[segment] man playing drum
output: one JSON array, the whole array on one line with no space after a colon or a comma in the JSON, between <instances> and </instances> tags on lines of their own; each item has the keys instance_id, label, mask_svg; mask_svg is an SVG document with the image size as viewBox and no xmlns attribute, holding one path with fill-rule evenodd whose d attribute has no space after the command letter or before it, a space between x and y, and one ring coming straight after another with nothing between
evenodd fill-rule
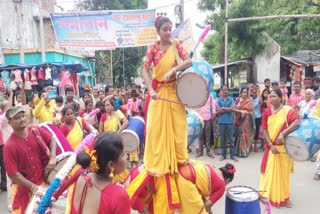
<instances>
[{"instance_id":1,"label":"man playing drum","mask_svg":"<svg viewBox=\"0 0 320 214\"><path fill-rule=\"evenodd\" d=\"M37 192L39 186L44 186L45 174L52 170L56 163L56 143L51 134L35 126L26 126L26 120L25 111L19 107L12 107L6 112L6 116L13 130L13 132L5 144L3 153L4 157L5 165L8 175L12 181L12 213L15 214L25 213L25 210L33 194Z\"/></svg>"}]
</instances>

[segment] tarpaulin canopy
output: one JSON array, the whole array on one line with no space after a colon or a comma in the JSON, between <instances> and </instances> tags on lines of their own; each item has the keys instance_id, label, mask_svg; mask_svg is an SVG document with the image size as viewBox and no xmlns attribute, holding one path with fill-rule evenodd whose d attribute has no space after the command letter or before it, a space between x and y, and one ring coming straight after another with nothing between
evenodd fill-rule
<instances>
[{"instance_id":1,"label":"tarpaulin canopy","mask_svg":"<svg viewBox=\"0 0 320 214\"><path fill-rule=\"evenodd\" d=\"M311 51L306 50L304 51L299 51L293 54L280 56L282 58L300 66L302 65L306 66L305 65L309 66L310 65L320 65L320 52L319 50L315 50Z\"/></svg>"}]
</instances>

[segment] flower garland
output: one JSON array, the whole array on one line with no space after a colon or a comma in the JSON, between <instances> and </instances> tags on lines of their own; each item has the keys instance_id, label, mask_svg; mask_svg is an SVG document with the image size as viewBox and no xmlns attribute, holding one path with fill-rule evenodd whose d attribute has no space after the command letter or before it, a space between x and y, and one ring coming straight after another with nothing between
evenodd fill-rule
<instances>
[{"instance_id":1,"label":"flower garland","mask_svg":"<svg viewBox=\"0 0 320 214\"><path fill-rule=\"evenodd\" d=\"M99 169L99 165L98 167L97 161L96 150L91 150L87 147L86 146L85 152L89 155L91 160L89 168L91 172L97 172Z\"/></svg>"}]
</instances>

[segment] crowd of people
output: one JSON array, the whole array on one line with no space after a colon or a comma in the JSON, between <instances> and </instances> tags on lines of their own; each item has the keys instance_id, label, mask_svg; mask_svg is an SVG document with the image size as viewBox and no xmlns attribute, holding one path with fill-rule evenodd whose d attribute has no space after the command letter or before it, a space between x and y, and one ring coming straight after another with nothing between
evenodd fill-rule
<instances>
[{"instance_id":1,"label":"crowd of people","mask_svg":"<svg viewBox=\"0 0 320 214\"><path fill-rule=\"evenodd\" d=\"M53 172L57 161L58 144L56 134L44 129L41 124L53 124L64 137L71 151L76 151L87 134L97 134L90 148L79 153L77 157L78 166L74 168L66 179L66 183L70 182L66 207L66 213L122 213L130 213L130 207L135 208L141 213L173 213L175 209L182 213L201 213L210 212L212 205L221 198L225 190L225 185L233 180L235 169L229 162L219 169L207 163L189 159L187 144L187 124L185 107L179 104L175 89L176 72L191 66L192 62L181 41L171 40L172 21L165 17L159 17L155 24L160 40L149 47L145 58L143 74L146 88L134 84L130 89L114 89L111 85L104 88L86 86L80 97L76 95L73 87L65 87L61 94L54 97L50 94L50 88L46 88L28 97L24 90L24 82L19 82L14 91L8 86L1 102L0 130L1 160L1 191L8 191L8 202L11 213L25 213L34 194L48 185L46 179L49 173ZM137 150L129 153L129 159L125 151L121 134L128 126L131 118L137 116L145 118L145 139ZM193 170L197 177L202 177L202 183L194 179ZM149 74L153 64L153 79L149 80ZM115 183L127 183L124 189ZM213 154L207 146L207 154L213 157ZM131 168L127 164L127 158L132 162ZM143 155L143 165L138 159ZM186 197L190 192L193 197ZM132 182L127 182L130 176ZM110 199L110 192L114 195Z\"/></svg>"},{"instance_id":2,"label":"crowd of people","mask_svg":"<svg viewBox=\"0 0 320 214\"><path fill-rule=\"evenodd\" d=\"M11 190L9 202L12 213L24 213L31 197L39 188L46 186L45 177L56 166L56 143L51 134L41 128L36 124L51 123L56 125L71 147L73 151L77 149L86 135L93 133L97 135L90 151L84 151L78 154L77 160L83 169L69 192L68 213L130 213L130 206L142 213L174 213L175 209L182 213L210 213L212 205L221 198L225 190L225 185L233 180L235 169L229 162L219 169L207 163L189 159L190 148L187 141L187 117L185 107L179 103L176 93L176 73L192 65L192 61L180 41L171 40L172 21L165 17L158 17L155 24L160 39L148 48L144 62L143 71L145 86L134 85L129 89L122 88L116 89L111 86L103 88L87 85L80 97L76 96L73 88L66 87L62 96L50 97L47 88L27 98L24 88L23 82L19 82L19 90L7 89L0 104L1 114L0 119L1 191ZM290 196L290 174L294 162L285 152L284 139L299 126L299 120L310 116L320 118L319 79L311 80L307 78L304 84L294 81L291 92L284 81L276 82L265 79L263 88L254 83L248 88L241 88L239 97L235 99L229 95L229 88L225 84L218 90L213 90L205 104L196 110L205 122L196 152L196 158L203 156L205 147L207 156L215 158L216 148L221 148L220 162L227 158L227 147L230 147L230 158L237 163L239 159L247 157L253 152L264 151L261 167L260 189L267 191L261 193L261 198L269 200L273 206L284 206L291 207ZM137 150L126 154L120 134L128 127L131 118L137 116L145 119L145 139ZM314 180L320 180L320 158L318 154L318 169L314 176ZM125 190L114 182L125 184ZM151 81L148 73L153 70ZM127 159L132 163L130 168L127 164Z\"/></svg>"}]
</instances>

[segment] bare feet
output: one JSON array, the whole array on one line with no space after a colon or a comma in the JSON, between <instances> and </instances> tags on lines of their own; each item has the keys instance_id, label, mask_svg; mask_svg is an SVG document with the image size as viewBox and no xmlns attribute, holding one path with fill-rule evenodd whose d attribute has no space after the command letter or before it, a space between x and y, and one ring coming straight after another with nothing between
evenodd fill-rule
<instances>
[{"instance_id":1,"label":"bare feet","mask_svg":"<svg viewBox=\"0 0 320 214\"><path fill-rule=\"evenodd\" d=\"M292 208L292 204L290 200L288 200L285 204L286 207L288 208Z\"/></svg>"},{"instance_id":2,"label":"bare feet","mask_svg":"<svg viewBox=\"0 0 320 214\"><path fill-rule=\"evenodd\" d=\"M213 158L215 157L213 153L211 151L207 151L206 153L208 157Z\"/></svg>"},{"instance_id":3,"label":"bare feet","mask_svg":"<svg viewBox=\"0 0 320 214\"><path fill-rule=\"evenodd\" d=\"M230 158L236 162L238 162L238 158L234 156Z\"/></svg>"},{"instance_id":4,"label":"bare feet","mask_svg":"<svg viewBox=\"0 0 320 214\"><path fill-rule=\"evenodd\" d=\"M219 158L219 161L222 161L226 159L226 157L222 156Z\"/></svg>"}]
</instances>

